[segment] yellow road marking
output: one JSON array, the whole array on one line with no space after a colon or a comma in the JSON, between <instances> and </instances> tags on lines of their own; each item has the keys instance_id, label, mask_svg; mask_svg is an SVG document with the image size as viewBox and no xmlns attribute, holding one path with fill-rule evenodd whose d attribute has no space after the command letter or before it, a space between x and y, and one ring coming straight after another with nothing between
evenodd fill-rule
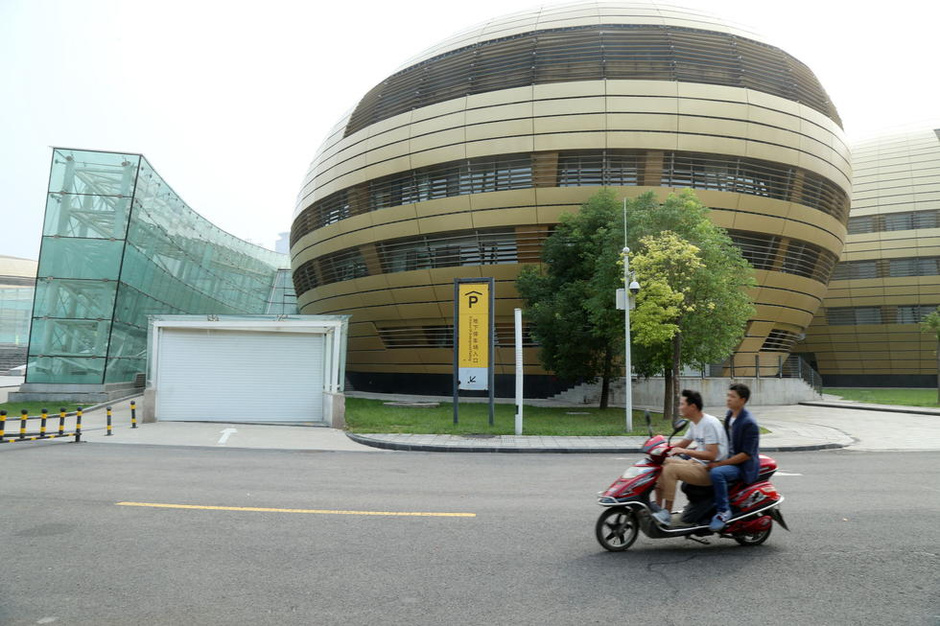
<instances>
[{"instance_id":1,"label":"yellow road marking","mask_svg":"<svg viewBox=\"0 0 940 626\"><path fill-rule=\"evenodd\" d=\"M217 506L135 502L117 502L117 506L128 506L158 508L249 512L265 512L310 514L341 515L427 517L476 517L475 513L420 512L370 511L330 510L247 507Z\"/></svg>"}]
</instances>

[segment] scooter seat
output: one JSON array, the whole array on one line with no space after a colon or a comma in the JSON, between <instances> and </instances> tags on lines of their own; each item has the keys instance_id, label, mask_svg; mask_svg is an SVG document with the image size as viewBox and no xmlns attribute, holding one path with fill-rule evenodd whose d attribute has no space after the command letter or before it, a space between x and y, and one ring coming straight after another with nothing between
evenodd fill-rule
<instances>
[{"instance_id":1,"label":"scooter seat","mask_svg":"<svg viewBox=\"0 0 940 626\"><path fill-rule=\"evenodd\" d=\"M689 500L698 500L713 499L713 490L712 486L707 486L695 485L683 482L680 488Z\"/></svg>"}]
</instances>

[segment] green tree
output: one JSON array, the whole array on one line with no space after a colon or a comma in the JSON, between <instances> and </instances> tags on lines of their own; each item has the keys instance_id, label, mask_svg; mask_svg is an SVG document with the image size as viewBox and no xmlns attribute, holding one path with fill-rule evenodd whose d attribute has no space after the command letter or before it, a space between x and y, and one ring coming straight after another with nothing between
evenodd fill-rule
<instances>
[{"instance_id":1,"label":"green tree","mask_svg":"<svg viewBox=\"0 0 940 626\"><path fill-rule=\"evenodd\" d=\"M565 214L542 250L542 271L534 267L525 267L517 279L517 288L525 303L532 335L541 344L540 358L545 368L565 380L602 380L600 407L607 409L611 377L620 374L624 344L623 312L616 310L614 294L623 282L621 252L623 245L623 221L620 202L612 191L603 189L588 200L577 214Z\"/></svg>"},{"instance_id":2,"label":"green tree","mask_svg":"<svg viewBox=\"0 0 940 626\"><path fill-rule=\"evenodd\" d=\"M927 315L921 322L921 330L925 333L933 333L937 341L937 382L938 396L937 403L940 404L940 305L936 310Z\"/></svg>"},{"instance_id":3,"label":"green tree","mask_svg":"<svg viewBox=\"0 0 940 626\"><path fill-rule=\"evenodd\" d=\"M747 289L755 284L750 266L722 228L715 225L708 217L708 210L689 190L658 203L651 192L628 203L628 223L631 246L631 267L642 287L631 322L634 341L644 348L637 352L638 371L648 373L665 372L664 415L675 418L679 391L679 374L684 363L707 363L721 361L733 353L743 337L747 321L755 312Z\"/></svg>"},{"instance_id":4,"label":"green tree","mask_svg":"<svg viewBox=\"0 0 940 626\"><path fill-rule=\"evenodd\" d=\"M633 362L637 372L646 376L665 372L667 381L666 415L673 416L678 394L678 376L682 363L705 363L723 360L736 348L754 308L745 289L754 285L752 271L724 230L711 223L707 210L690 191L660 201L650 192L627 203L631 264L642 287L631 321ZM608 406L610 380L622 371L624 346L623 313L615 308L614 292L623 285L622 251L624 236L622 204L611 190L605 188L590 198L576 215L565 214L543 247L541 268L527 267L520 273L516 288L524 301L532 335L541 345L540 358L544 367L567 381L602 379L600 407Z\"/></svg>"}]
</instances>

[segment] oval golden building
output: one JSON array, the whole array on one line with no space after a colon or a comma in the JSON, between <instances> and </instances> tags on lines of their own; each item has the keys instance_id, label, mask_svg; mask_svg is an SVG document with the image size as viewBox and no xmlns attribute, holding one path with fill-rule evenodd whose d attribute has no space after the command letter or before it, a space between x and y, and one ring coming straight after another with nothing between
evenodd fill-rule
<instances>
[{"instance_id":1,"label":"oval golden building","mask_svg":"<svg viewBox=\"0 0 940 626\"><path fill-rule=\"evenodd\" d=\"M937 337L921 332L920 321L940 305L940 130L923 128L916 130L892 131L852 145L854 170L852 207L844 253L832 276L824 303L809 329L805 342L796 347L814 364L828 386L854 386L931 387L937 384Z\"/></svg>"},{"instance_id":2,"label":"oval golden building","mask_svg":"<svg viewBox=\"0 0 940 626\"><path fill-rule=\"evenodd\" d=\"M538 263L541 246L563 212L573 212L603 185L629 198L651 190L662 196L689 187L710 207L715 221L727 229L757 270L756 314L735 357L739 375L753 374L757 356L773 367L807 327L820 304L845 239L851 176L849 157L838 114L810 69L787 53L709 15L657 4L587 2L546 8L495 19L445 41L417 57L364 95L350 114L338 123L317 153L299 196L291 233L292 266L299 307L304 314L352 314L347 371L355 389L450 393L453 278L494 277L496 281L497 393L512 389L512 309L521 305L513 284L522 264ZM553 387L553 381L539 368L536 347L524 350L530 396Z\"/></svg>"}]
</instances>

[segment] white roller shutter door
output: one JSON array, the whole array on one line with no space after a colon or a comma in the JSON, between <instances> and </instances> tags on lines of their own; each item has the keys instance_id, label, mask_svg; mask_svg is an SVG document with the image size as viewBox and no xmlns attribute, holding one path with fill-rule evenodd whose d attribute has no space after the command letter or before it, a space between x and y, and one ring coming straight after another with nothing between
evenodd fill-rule
<instances>
[{"instance_id":1,"label":"white roller shutter door","mask_svg":"<svg viewBox=\"0 0 940 626\"><path fill-rule=\"evenodd\" d=\"M324 356L324 335L313 333L212 330L208 329L164 328L160 334L158 350L156 416L158 420L180 421L259 422L323 422Z\"/></svg>"}]
</instances>

